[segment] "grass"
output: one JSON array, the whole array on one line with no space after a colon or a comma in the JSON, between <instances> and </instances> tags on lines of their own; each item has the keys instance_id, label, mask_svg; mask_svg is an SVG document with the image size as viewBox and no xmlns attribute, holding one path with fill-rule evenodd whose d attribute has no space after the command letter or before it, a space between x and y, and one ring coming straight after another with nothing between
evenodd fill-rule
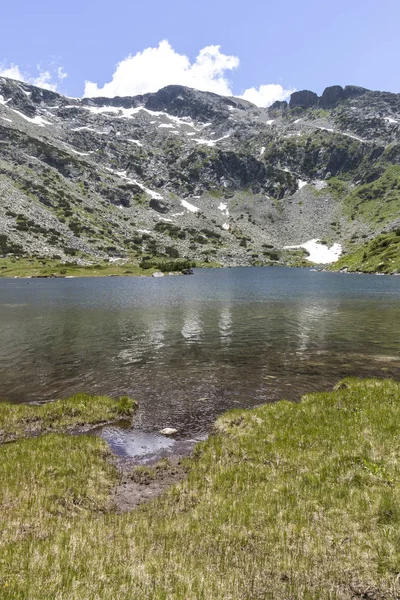
<instances>
[{"instance_id":1,"label":"grass","mask_svg":"<svg viewBox=\"0 0 400 600\"><path fill-rule=\"evenodd\" d=\"M85 425L114 421L125 417L129 417L133 414L136 407L135 401L127 397L122 397L117 401L105 396L91 396L81 393L71 397L42 405L0 403L0 441L6 441L50 431L63 431Z\"/></svg>"},{"instance_id":2,"label":"grass","mask_svg":"<svg viewBox=\"0 0 400 600\"><path fill-rule=\"evenodd\" d=\"M284 401L250 410L233 410L216 422L216 434L198 446L194 457L188 461L188 479L169 490L165 496L129 514L116 515L110 504L110 493L119 476L107 461L106 445L98 438L52 434L8 444L0 448L0 597L5 600L115 600L195 600L394 599L399 597L400 547L400 383L389 381L347 379L332 392L307 395L299 405Z\"/></svg>"},{"instance_id":3,"label":"grass","mask_svg":"<svg viewBox=\"0 0 400 600\"><path fill-rule=\"evenodd\" d=\"M63 277L70 276L77 277L106 276L117 275L121 276L153 274L154 270L144 271L135 263L126 263L122 264L114 263L99 263L86 266L78 265L71 263L61 263L56 260L45 260L25 258L0 258L0 277Z\"/></svg>"},{"instance_id":4,"label":"grass","mask_svg":"<svg viewBox=\"0 0 400 600\"><path fill-rule=\"evenodd\" d=\"M155 260L155 265L147 269L143 269L136 263L132 263L128 262L123 264L113 263L101 263L85 266L77 265L69 263L61 263L55 260L44 260L24 258L0 258L0 277L94 277L117 276L136 276L151 275L159 269L159 265ZM196 266L206 268L221 266L216 262L202 262L196 261ZM163 261L158 261L161 265Z\"/></svg>"},{"instance_id":5,"label":"grass","mask_svg":"<svg viewBox=\"0 0 400 600\"><path fill-rule=\"evenodd\" d=\"M380 235L341 258L329 268L333 270L339 270L345 267L350 271L354 272L377 273L391 274L394 273L400 273L400 229L390 233Z\"/></svg>"},{"instance_id":6,"label":"grass","mask_svg":"<svg viewBox=\"0 0 400 600\"><path fill-rule=\"evenodd\" d=\"M374 225L384 224L393 221L398 217L400 209L400 165L391 165L376 179L372 182L356 187L344 200L344 211L353 218L355 217Z\"/></svg>"}]
</instances>

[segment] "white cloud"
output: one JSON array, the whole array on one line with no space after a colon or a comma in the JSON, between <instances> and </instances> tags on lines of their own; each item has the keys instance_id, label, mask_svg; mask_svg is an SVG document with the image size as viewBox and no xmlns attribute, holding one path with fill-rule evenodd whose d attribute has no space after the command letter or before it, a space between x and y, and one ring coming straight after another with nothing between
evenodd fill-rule
<instances>
[{"instance_id":1,"label":"white cloud","mask_svg":"<svg viewBox=\"0 0 400 600\"><path fill-rule=\"evenodd\" d=\"M43 70L39 64L37 67L38 74L35 77L27 73L24 73L18 65L12 64L7 65L4 63L0 63L0 76L6 77L20 81L53 91L57 91L60 82L68 76L64 71L62 67L57 67L55 74L52 69Z\"/></svg>"},{"instance_id":2,"label":"white cloud","mask_svg":"<svg viewBox=\"0 0 400 600\"><path fill-rule=\"evenodd\" d=\"M209 46L202 49L192 64L187 56L177 53L171 46L168 41L164 40L155 48L148 48L133 56L129 56L118 64L110 82L101 87L95 83L86 81L85 86L84 96L88 97L99 96L123 96L143 94L156 91L169 84L179 84L205 91L211 91L223 95L230 95L231 91L225 73L234 69L239 65L238 57L221 54L219 46Z\"/></svg>"},{"instance_id":3,"label":"white cloud","mask_svg":"<svg viewBox=\"0 0 400 600\"><path fill-rule=\"evenodd\" d=\"M212 92L226 96L234 96L227 74L239 67L239 58L235 56L222 54L218 45L208 46L201 49L193 64L188 57L175 51L168 41L164 40L155 48L148 48L134 55L130 55L118 64L110 82L101 87L97 83L85 81L84 97L103 96L107 97L122 96L133 96L157 91L165 86L173 84L188 86L199 90ZM291 92L276 84L261 85L258 90L251 88L245 91L241 97L260 106L266 106L277 100L287 99Z\"/></svg>"},{"instance_id":4,"label":"white cloud","mask_svg":"<svg viewBox=\"0 0 400 600\"><path fill-rule=\"evenodd\" d=\"M261 107L265 107L270 105L277 100L287 100L290 95L295 91L293 90L287 90L278 84L265 84L267 85L262 85L257 89L253 87L246 90L241 97Z\"/></svg>"}]
</instances>

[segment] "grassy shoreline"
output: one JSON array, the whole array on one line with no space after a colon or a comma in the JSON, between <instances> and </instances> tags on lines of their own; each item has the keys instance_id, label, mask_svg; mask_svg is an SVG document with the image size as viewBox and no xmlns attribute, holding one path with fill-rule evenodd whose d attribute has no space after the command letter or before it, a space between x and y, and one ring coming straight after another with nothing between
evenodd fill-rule
<instances>
[{"instance_id":1,"label":"grassy shoreline","mask_svg":"<svg viewBox=\"0 0 400 600\"><path fill-rule=\"evenodd\" d=\"M6 402L0 402L0 443L7 442L51 432L62 432L79 429L85 427L132 417L136 408L136 402L128 397L121 397L117 401L105 396L91 396L81 393L68 398L41 405L21 404L13 404Z\"/></svg>"},{"instance_id":2,"label":"grassy shoreline","mask_svg":"<svg viewBox=\"0 0 400 600\"><path fill-rule=\"evenodd\" d=\"M0 446L0 596L5 599L130 600L134 598L158 600L349 599L394 599L399 596L400 549L400 382L346 379L333 392L307 395L299 405L284 401L250 410L233 410L218 419L213 436L196 447L195 455L185 463L189 476L158 499L128 514L115 514L112 491L120 480L105 443L96 437L49 434Z\"/></svg>"}]
</instances>

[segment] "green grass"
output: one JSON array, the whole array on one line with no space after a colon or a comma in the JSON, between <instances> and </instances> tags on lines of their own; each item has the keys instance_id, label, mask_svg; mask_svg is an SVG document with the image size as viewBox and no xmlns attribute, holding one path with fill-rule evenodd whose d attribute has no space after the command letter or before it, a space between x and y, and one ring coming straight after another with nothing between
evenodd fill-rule
<instances>
[{"instance_id":1,"label":"green grass","mask_svg":"<svg viewBox=\"0 0 400 600\"><path fill-rule=\"evenodd\" d=\"M44 260L25 258L0 258L0 277L52 277L50 276L63 277L69 276L78 277L105 276L116 275L120 276L139 275L151 275L155 269L147 271L140 268L137 263L126 263L122 264L101 262L96 264L85 266L77 265L69 263L61 263L56 260Z\"/></svg>"},{"instance_id":2,"label":"green grass","mask_svg":"<svg viewBox=\"0 0 400 600\"><path fill-rule=\"evenodd\" d=\"M353 218L359 218L374 225L387 223L392 221L398 217L400 210L400 165L391 165L373 182L356 187L344 200L344 211Z\"/></svg>"},{"instance_id":3,"label":"green grass","mask_svg":"<svg viewBox=\"0 0 400 600\"><path fill-rule=\"evenodd\" d=\"M298 600L395 599L399 597L400 545L400 384L389 380L347 380L333 392L307 395L299 405L284 401L250 410L233 410L216 421L216 434L198 446L194 458L188 461L188 479L169 490L165 496L129 514L118 515L113 512L111 491L119 476L109 464L105 443L93 437L71 437L53 434L7 444L0 448L0 593L2 600L133 600Z\"/></svg>"},{"instance_id":4,"label":"green grass","mask_svg":"<svg viewBox=\"0 0 400 600\"><path fill-rule=\"evenodd\" d=\"M50 431L63 431L85 425L112 421L133 415L136 405L135 401L127 397L122 397L117 401L105 396L91 396L81 393L66 399L59 400L41 405L15 404L0 402L0 441L6 441Z\"/></svg>"},{"instance_id":5,"label":"green grass","mask_svg":"<svg viewBox=\"0 0 400 600\"><path fill-rule=\"evenodd\" d=\"M330 266L330 270L339 270L342 268L347 267L349 271L354 271L370 273L383 273L388 274L400 272L400 229L387 234L382 234L341 258L337 262Z\"/></svg>"}]
</instances>

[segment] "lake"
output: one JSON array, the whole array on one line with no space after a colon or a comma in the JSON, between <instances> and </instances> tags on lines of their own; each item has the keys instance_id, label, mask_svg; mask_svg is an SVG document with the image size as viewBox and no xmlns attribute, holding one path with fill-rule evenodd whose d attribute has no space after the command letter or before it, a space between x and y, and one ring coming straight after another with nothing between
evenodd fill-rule
<instances>
[{"instance_id":1,"label":"lake","mask_svg":"<svg viewBox=\"0 0 400 600\"><path fill-rule=\"evenodd\" d=\"M100 432L120 455L141 456L143 460L182 450L206 436L217 416L231 407L248 407L281 399L299 400L303 393L330 389L338 380L346 376L400 378L400 277L338 274L277 267L195 270L195 276L82 278L73 279L0 279L0 398L16 402L49 401L81 391L112 396L128 395L138 399L139 408L133 428L105 427ZM159 435L158 430L167 426L176 427L180 432L174 440Z\"/></svg>"}]
</instances>

